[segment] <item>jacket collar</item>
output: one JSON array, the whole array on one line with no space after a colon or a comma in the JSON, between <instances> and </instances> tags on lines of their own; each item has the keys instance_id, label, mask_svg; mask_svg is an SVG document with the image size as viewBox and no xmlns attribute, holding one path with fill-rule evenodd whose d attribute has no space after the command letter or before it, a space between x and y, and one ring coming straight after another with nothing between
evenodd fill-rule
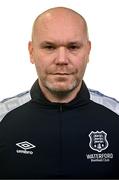
<instances>
[{"instance_id":1,"label":"jacket collar","mask_svg":"<svg viewBox=\"0 0 119 180\"><path fill-rule=\"evenodd\" d=\"M90 97L89 92L83 80L82 83L79 93L77 95L71 102L67 103L62 103L64 104L58 103L53 103L46 99L43 93L40 88L38 81L38 78L33 85L30 91L31 97L31 101L34 102L39 103L39 105L44 106L50 108L56 107L60 105L64 106L65 107L70 108L78 106L81 106L86 104L90 102Z\"/></svg>"}]
</instances>

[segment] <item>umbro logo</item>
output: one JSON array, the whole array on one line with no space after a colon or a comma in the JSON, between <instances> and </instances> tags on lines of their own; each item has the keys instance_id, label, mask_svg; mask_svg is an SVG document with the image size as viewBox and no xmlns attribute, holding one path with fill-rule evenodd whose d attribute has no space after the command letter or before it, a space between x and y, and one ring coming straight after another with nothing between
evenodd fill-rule
<instances>
[{"instance_id":1,"label":"umbro logo","mask_svg":"<svg viewBox=\"0 0 119 180\"><path fill-rule=\"evenodd\" d=\"M35 148L36 146L26 141L22 141L24 142L16 143L16 146L20 147L22 150L16 150L17 153L29 154L33 154L33 151L29 151L29 149Z\"/></svg>"}]
</instances>

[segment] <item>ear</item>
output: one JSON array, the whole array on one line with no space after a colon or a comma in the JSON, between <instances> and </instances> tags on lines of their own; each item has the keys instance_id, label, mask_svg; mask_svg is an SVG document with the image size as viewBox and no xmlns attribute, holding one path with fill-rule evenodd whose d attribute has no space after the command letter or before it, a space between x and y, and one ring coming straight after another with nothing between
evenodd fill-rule
<instances>
[{"instance_id":1,"label":"ear","mask_svg":"<svg viewBox=\"0 0 119 180\"><path fill-rule=\"evenodd\" d=\"M32 41L29 41L28 45L28 49L30 58L30 62L33 64L34 64L33 51L33 45Z\"/></svg>"},{"instance_id":2,"label":"ear","mask_svg":"<svg viewBox=\"0 0 119 180\"><path fill-rule=\"evenodd\" d=\"M91 49L91 41L88 41L88 55L87 64L89 61L89 56Z\"/></svg>"}]
</instances>

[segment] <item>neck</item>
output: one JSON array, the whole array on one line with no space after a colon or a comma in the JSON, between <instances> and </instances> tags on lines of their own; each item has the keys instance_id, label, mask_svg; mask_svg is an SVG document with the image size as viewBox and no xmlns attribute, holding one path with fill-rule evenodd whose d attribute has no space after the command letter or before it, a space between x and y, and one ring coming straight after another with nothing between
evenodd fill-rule
<instances>
[{"instance_id":1,"label":"neck","mask_svg":"<svg viewBox=\"0 0 119 180\"><path fill-rule=\"evenodd\" d=\"M76 88L69 92L55 92L51 91L48 89L44 87L39 83L39 85L43 93L46 98L47 99L51 102L60 103L67 103L71 101L75 98L77 94L80 90L82 82L76 87Z\"/></svg>"}]
</instances>

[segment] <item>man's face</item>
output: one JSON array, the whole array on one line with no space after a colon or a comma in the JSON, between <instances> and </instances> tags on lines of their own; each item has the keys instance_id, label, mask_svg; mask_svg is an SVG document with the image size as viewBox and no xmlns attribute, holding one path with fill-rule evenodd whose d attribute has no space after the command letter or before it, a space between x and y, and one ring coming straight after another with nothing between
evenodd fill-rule
<instances>
[{"instance_id":1,"label":"man's face","mask_svg":"<svg viewBox=\"0 0 119 180\"><path fill-rule=\"evenodd\" d=\"M83 23L80 20L76 19L72 19L71 17L63 18L53 18L48 15L48 17L38 24L38 22L35 31L35 36L33 42L29 42L29 49L31 60L31 62L35 64L37 72L39 78L39 82L41 87L47 89L52 92L69 92L75 89L81 83L85 70L88 60L89 53L90 49L90 43L87 39L86 34Z\"/></svg>"}]
</instances>

